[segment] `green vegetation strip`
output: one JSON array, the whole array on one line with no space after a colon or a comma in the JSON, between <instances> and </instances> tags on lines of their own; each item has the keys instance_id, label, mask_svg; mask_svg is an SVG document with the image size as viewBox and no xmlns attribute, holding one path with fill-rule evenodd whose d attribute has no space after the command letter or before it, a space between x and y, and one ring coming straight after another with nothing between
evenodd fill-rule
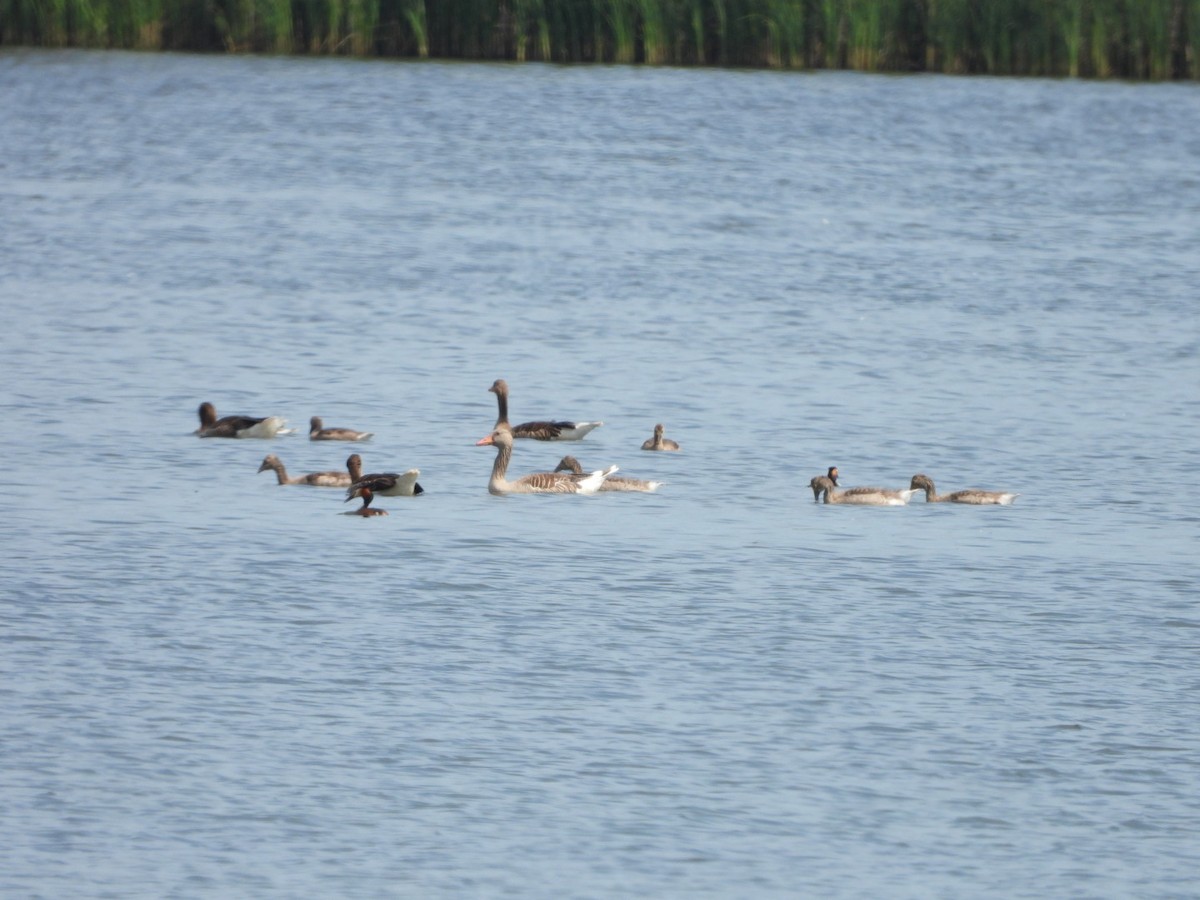
<instances>
[{"instance_id":1,"label":"green vegetation strip","mask_svg":"<svg viewBox=\"0 0 1200 900\"><path fill-rule=\"evenodd\" d=\"M0 0L0 45L496 60L861 70L1148 79L1200 79L1200 0Z\"/></svg>"}]
</instances>

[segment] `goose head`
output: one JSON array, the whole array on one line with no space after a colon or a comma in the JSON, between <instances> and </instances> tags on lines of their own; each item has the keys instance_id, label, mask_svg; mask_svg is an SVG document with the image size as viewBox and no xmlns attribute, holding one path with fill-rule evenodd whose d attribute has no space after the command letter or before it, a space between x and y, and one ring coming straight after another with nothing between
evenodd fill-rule
<instances>
[{"instance_id":1,"label":"goose head","mask_svg":"<svg viewBox=\"0 0 1200 900\"><path fill-rule=\"evenodd\" d=\"M554 471L556 472L563 471L575 474L582 474L583 470L581 465L577 459L570 455L567 455L562 458Z\"/></svg>"},{"instance_id":2,"label":"goose head","mask_svg":"<svg viewBox=\"0 0 1200 900\"><path fill-rule=\"evenodd\" d=\"M496 427L489 435L476 442L476 446L494 445L501 449L511 449L513 445L513 437L510 428L504 427Z\"/></svg>"},{"instance_id":3,"label":"goose head","mask_svg":"<svg viewBox=\"0 0 1200 900\"><path fill-rule=\"evenodd\" d=\"M912 477L910 484L910 489L919 490L924 490L930 493L934 493L935 489L933 481L926 474L917 474Z\"/></svg>"}]
</instances>

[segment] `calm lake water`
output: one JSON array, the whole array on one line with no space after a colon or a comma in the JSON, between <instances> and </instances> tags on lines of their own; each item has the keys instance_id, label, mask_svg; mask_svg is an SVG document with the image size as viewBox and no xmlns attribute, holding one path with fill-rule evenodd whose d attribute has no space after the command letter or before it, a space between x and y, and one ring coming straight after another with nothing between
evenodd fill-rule
<instances>
[{"instance_id":1,"label":"calm lake water","mask_svg":"<svg viewBox=\"0 0 1200 900\"><path fill-rule=\"evenodd\" d=\"M0 895L7 897L1194 897L1200 809L1198 542L1200 535L1200 89L1195 85L39 52L0 53L0 410L0 530ZM551 469L563 453L668 483L656 494L495 498L487 493L495 377L510 382L513 422L552 417L606 422L580 444L518 443L513 473ZM807 480L834 464L850 484L901 486L924 471L944 490L977 487L1020 491L1014 507L849 508L814 504ZM372 472L420 467L423 497L377 499L389 517L351 518L338 490L278 486L258 465L272 451L295 473L339 468L354 449ZM197 440L195 408L207 399L223 414L285 415L301 432L269 442ZM309 417L377 432L365 445L313 443L303 433ZM641 452L656 421L684 446L678 455Z\"/></svg>"}]
</instances>

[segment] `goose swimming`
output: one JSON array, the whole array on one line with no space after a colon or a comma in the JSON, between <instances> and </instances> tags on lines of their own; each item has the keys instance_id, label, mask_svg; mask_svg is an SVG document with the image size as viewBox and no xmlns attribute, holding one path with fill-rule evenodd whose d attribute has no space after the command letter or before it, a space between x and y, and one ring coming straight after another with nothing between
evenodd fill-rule
<instances>
[{"instance_id":1,"label":"goose swimming","mask_svg":"<svg viewBox=\"0 0 1200 900\"><path fill-rule=\"evenodd\" d=\"M825 503L833 504L887 506L905 506L916 491L911 489L905 490L893 490L881 488L857 488L838 491L829 475L815 476L809 483L814 493L814 498L818 500L823 493Z\"/></svg>"},{"instance_id":2,"label":"goose swimming","mask_svg":"<svg viewBox=\"0 0 1200 900\"><path fill-rule=\"evenodd\" d=\"M322 418L314 416L310 420L310 440L363 441L373 438L373 433L358 431L353 429L340 427L324 428Z\"/></svg>"},{"instance_id":3,"label":"goose swimming","mask_svg":"<svg viewBox=\"0 0 1200 900\"><path fill-rule=\"evenodd\" d=\"M514 438L547 441L571 441L580 440L604 422L541 421L531 421L510 427ZM508 423L508 385L504 379L497 379L488 390L497 395L498 413L497 426L502 422Z\"/></svg>"},{"instance_id":4,"label":"goose swimming","mask_svg":"<svg viewBox=\"0 0 1200 900\"><path fill-rule=\"evenodd\" d=\"M291 433L286 427L286 419L277 416L255 417L233 415L218 418L213 403L205 402L200 405L198 411L201 426L193 433L203 438L242 438L269 439L281 434Z\"/></svg>"},{"instance_id":5,"label":"goose swimming","mask_svg":"<svg viewBox=\"0 0 1200 900\"><path fill-rule=\"evenodd\" d=\"M526 475L513 481L507 480L506 473L511 458L514 438L507 424L501 424L491 434L477 442L477 446L493 445L498 449L488 487L490 493L500 495L515 493L568 493L591 494L599 490L604 481L618 470L616 464L581 478L569 473L559 472L542 472Z\"/></svg>"},{"instance_id":6,"label":"goose swimming","mask_svg":"<svg viewBox=\"0 0 1200 900\"><path fill-rule=\"evenodd\" d=\"M423 494L424 490L417 481L421 470L414 468L400 474L395 472L363 474L361 457L356 453L347 458L347 469L351 480L344 503L357 496L364 496L364 491L385 496L413 496Z\"/></svg>"},{"instance_id":7,"label":"goose swimming","mask_svg":"<svg viewBox=\"0 0 1200 900\"><path fill-rule=\"evenodd\" d=\"M318 472L297 476L289 476L281 460L275 454L268 454L263 460L258 471L260 473L269 469L275 471L279 485L305 485L335 487L345 487L351 484L349 472L333 471Z\"/></svg>"},{"instance_id":8,"label":"goose swimming","mask_svg":"<svg viewBox=\"0 0 1200 900\"><path fill-rule=\"evenodd\" d=\"M611 475L602 482L599 491L646 492L655 492L663 482L638 479L621 475ZM554 471L559 472L567 472L582 478L585 474L583 467L575 457L569 455L563 457Z\"/></svg>"},{"instance_id":9,"label":"goose swimming","mask_svg":"<svg viewBox=\"0 0 1200 900\"><path fill-rule=\"evenodd\" d=\"M943 495L937 495L933 480L925 474L918 474L913 476L910 486L914 489L923 490L926 496L926 502L946 502L976 505L1011 505L1019 495L1018 493L969 489L961 490Z\"/></svg>"}]
</instances>

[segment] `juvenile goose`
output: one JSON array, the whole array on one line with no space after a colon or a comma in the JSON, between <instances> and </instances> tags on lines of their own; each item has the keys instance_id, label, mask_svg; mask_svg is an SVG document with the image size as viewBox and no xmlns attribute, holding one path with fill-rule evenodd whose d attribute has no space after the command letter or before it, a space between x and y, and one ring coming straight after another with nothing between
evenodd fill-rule
<instances>
[{"instance_id":1,"label":"juvenile goose","mask_svg":"<svg viewBox=\"0 0 1200 900\"><path fill-rule=\"evenodd\" d=\"M486 437L477 442L476 446L493 445L498 449L488 486L489 493L500 495L515 493L573 493L588 494L595 493L607 478L619 469L613 465L604 470L594 472L584 478L578 478L572 474L557 472L531 473L511 482L506 479L507 468L511 459L514 438L507 423L501 423Z\"/></svg>"},{"instance_id":2,"label":"juvenile goose","mask_svg":"<svg viewBox=\"0 0 1200 900\"><path fill-rule=\"evenodd\" d=\"M900 492L882 488L859 486L845 489L839 493L843 495L855 496L859 495L880 493L889 494L896 494ZM840 486L838 467L832 466L828 468L826 477L836 486ZM815 501L819 501L823 488L815 486L816 479L810 482L810 487L813 487Z\"/></svg>"},{"instance_id":3,"label":"juvenile goose","mask_svg":"<svg viewBox=\"0 0 1200 900\"><path fill-rule=\"evenodd\" d=\"M892 490L880 488L858 488L842 491L836 489L832 480L827 476L815 476L810 482L816 500L824 493L824 502L828 504L891 506L906 505L911 497L916 491L911 489L907 490Z\"/></svg>"},{"instance_id":4,"label":"juvenile goose","mask_svg":"<svg viewBox=\"0 0 1200 900\"><path fill-rule=\"evenodd\" d=\"M273 454L268 454L260 466L258 473L271 469L275 471L279 485L305 485L335 487L348 487L352 482L348 472L331 471L312 473L299 476L289 476L281 460Z\"/></svg>"},{"instance_id":5,"label":"juvenile goose","mask_svg":"<svg viewBox=\"0 0 1200 900\"><path fill-rule=\"evenodd\" d=\"M664 437L664 427L661 423L655 425L653 437L643 442L641 449L649 451L677 451L681 449L679 444L675 441Z\"/></svg>"},{"instance_id":6,"label":"juvenile goose","mask_svg":"<svg viewBox=\"0 0 1200 900\"><path fill-rule=\"evenodd\" d=\"M357 431L349 428L324 428L322 418L314 416L310 420L310 440L366 441L372 437L374 433Z\"/></svg>"},{"instance_id":7,"label":"juvenile goose","mask_svg":"<svg viewBox=\"0 0 1200 900\"><path fill-rule=\"evenodd\" d=\"M536 421L532 421L510 427L515 438L530 439L545 441L573 441L582 439L595 428L601 426L604 422ZM508 400L508 387L505 379L497 379L488 390L496 394L499 414L496 425L508 422L507 404Z\"/></svg>"},{"instance_id":8,"label":"juvenile goose","mask_svg":"<svg viewBox=\"0 0 1200 900\"><path fill-rule=\"evenodd\" d=\"M978 505L1011 505L1020 494L1011 492L988 491L973 489L962 490L943 495L937 495L933 479L923 474L918 474L913 476L910 487L914 489L924 490L927 502L947 502Z\"/></svg>"},{"instance_id":9,"label":"juvenile goose","mask_svg":"<svg viewBox=\"0 0 1200 900\"><path fill-rule=\"evenodd\" d=\"M243 416L228 416L218 419L213 404L205 402L200 405L198 410L200 426L194 433L203 438L253 438L268 439L280 434L292 433L286 427L286 420L277 416L258 418Z\"/></svg>"},{"instance_id":10,"label":"juvenile goose","mask_svg":"<svg viewBox=\"0 0 1200 900\"><path fill-rule=\"evenodd\" d=\"M662 485L663 482L644 480L618 475L614 475L605 479L598 490L603 491L652 492ZM572 456L568 455L563 457L554 471L571 473L578 477L584 477L585 473L579 461Z\"/></svg>"},{"instance_id":11,"label":"juvenile goose","mask_svg":"<svg viewBox=\"0 0 1200 900\"><path fill-rule=\"evenodd\" d=\"M365 496L364 491L385 496L412 496L424 493L423 489L416 480L420 474L419 469L414 468L402 473L381 473L363 474L361 457L357 454L352 454L347 460L347 468L350 479L350 485L347 490L346 502L358 496Z\"/></svg>"}]
</instances>

